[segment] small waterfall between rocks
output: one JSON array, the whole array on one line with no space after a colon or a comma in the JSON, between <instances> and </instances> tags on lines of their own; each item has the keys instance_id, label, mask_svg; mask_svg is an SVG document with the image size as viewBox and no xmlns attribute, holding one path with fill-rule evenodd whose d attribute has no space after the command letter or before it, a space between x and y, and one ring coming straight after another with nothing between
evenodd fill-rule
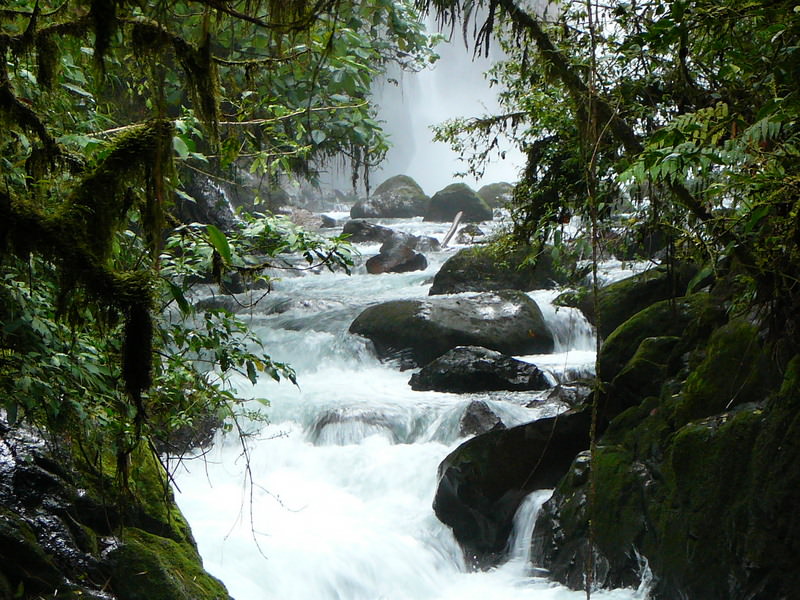
<instances>
[{"instance_id":1,"label":"small waterfall between rocks","mask_svg":"<svg viewBox=\"0 0 800 600\"><path fill-rule=\"evenodd\" d=\"M376 360L367 341L346 332L354 317L369 304L393 299L426 297L432 277L453 250L428 255L427 271L369 276L361 266L350 276L329 273L309 274L280 281L265 302L281 311L252 311L251 322L275 359L288 362L297 370L299 386L264 381L253 387L244 379L236 383L241 396L270 399L268 407L252 402L269 417L269 424L248 423L251 438L246 456L236 435L224 436L204 456L184 462L176 474L177 500L191 525L207 570L222 579L236 600L580 600L586 594L568 590L531 571L528 555L535 514L550 492L534 491L518 510L507 563L489 571L471 572L451 532L435 517L431 505L437 483L437 466L463 439L458 421L471 400L482 399L509 427L560 411L557 405L526 406L538 393L496 392L464 395L412 391L408 384L410 374ZM531 293L541 304L558 341L554 355L523 357L547 369L554 382L592 367L594 342L582 316L568 309L548 308L552 291ZM442 238L449 226L412 220L391 223L395 229ZM611 590L592 594L596 599L625 600L646 597L633 590ZM366 257L373 248L361 247Z\"/></svg>"}]
</instances>

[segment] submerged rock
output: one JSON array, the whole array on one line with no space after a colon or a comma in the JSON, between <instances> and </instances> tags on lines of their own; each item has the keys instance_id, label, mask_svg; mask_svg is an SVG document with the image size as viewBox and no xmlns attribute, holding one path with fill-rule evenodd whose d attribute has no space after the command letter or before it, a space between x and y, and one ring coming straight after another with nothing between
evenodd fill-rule
<instances>
[{"instance_id":1,"label":"submerged rock","mask_svg":"<svg viewBox=\"0 0 800 600\"><path fill-rule=\"evenodd\" d=\"M500 292L426 299L393 301L375 305L364 310L351 324L349 331L372 340L380 358L401 357L404 368L426 364L456 346L480 346L512 355L552 352L553 339L535 302L522 292L506 290Z\"/></svg>"},{"instance_id":2,"label":"submerged rock","mask_svg":"<svg viewBox=\"0 0 800 600\"><path fill-rule=\"evenodd\" d=\"M432 361L411 377L410 384L413 389L418 391L427 390L462 393L499 390L518 391L543 390L550 387L545 374L534 365L486 348L471 346L459 346Z\"/></svg>"},{"instance_id":3,"label":"submerged rock","mask_svg":"<svg viewBox=\"0 0 800 600\"><path fill-rule=\"evenodd\" d=\"M476 222L489 221L493 219L493 214L491 209L470 187L463 183L454 183L437 192L431 199L429 207L424 217L424 221L445 222L453 221L458 212L462 212L462 222Z\"/></svg>"},{"instance_id":4,"label":"submerged rock","mask_svg":"<svg viewBox=\"0 0 800 600\"><path fill-rule=\"evenodd\" d=\"M483 401L479 400L473 400L467 407L459 422L459 429L462 436L478 435L492 431L506 429L506 425L502 421L498 415Z\"/></svg>"}]
</instances>

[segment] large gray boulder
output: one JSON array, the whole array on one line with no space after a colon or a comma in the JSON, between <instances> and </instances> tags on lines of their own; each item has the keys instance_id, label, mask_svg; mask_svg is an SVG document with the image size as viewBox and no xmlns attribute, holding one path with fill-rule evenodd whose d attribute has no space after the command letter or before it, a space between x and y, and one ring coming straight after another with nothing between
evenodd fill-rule
<instances>
[{"instance_id":1,"label":"large gray boulder","mask_svg":"<svg viewBox=\"0 0 800 600\"><path fill-rule=\"evenodd\" d=\"M419 372L414 374L409 382L412 388L418 391L431 390L447 392L463 393L500 390L517 391L544 390L550 387L544 373L533 364L522 361L496 351L474 346L461 346L451 350L423 367Z\"/></svg>"},{"instance_id":2,"label":"large gray boulder","mask_svg":"<svg viewBox=\"0 0 800 600\"><path fill-rule=\"evenodd\" d=\"M374 343L378 355L383 358L396 357L401 359L403 367L424 365L457 346L480 346L512 355L552 352L553 338L536 303L525 294L514 290L469 295L459 295L421 300L399 300L382 303L365 309L350 325L350 332L366 337Z\"/></svg>"},{"instance_id":3,"label":"large gray boulder","mask_svg":"<svg viewBox=\"0 0 800 600\"><path fill-rule=\"evenodd\" d=\"M431 198L429 207L424 217L424 221L443 222L452 222L458 212L463 212L461 222L479 222L493 220L492 210L470 187L463 183L454 183L439 191Z\"/></svg>"},{"instance_id":4,"label":"large gray boulder","mask_svg":"<svg viewBox=\"0 0 800 600\"><path fill-rule=\"evenodd\" d=\"M430 199L413 179L405 175L397 175L386 180L378 187L370 198L360 200L352 207L350 212L351 218L409 218L426 215Z\"/></svg>"}]
</instances>

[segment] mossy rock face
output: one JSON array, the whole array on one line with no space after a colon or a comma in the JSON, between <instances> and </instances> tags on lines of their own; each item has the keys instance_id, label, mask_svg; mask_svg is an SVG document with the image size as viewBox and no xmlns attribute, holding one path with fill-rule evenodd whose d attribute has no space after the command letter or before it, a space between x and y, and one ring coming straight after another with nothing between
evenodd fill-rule
<instances>
[{"instance_id":1,"label":"mossy rock face","mask_svg":"<svg viewBox=\"0 0 800 600\"><path fill-rule=\"evenodd\" d=\"M498 292L421 300L392 301L366 308L351 324L349 331L372 340L380 358L400 358L402 366L407 367L426 364L457 346L479 346L511 355L546 353L553 350L553 338L546 326L538 305L524 293L512 290Z\"/></svg>"},{"instance_id":2,"label":"mossy rock face","mask_svg":"<svg viewBox=\"0 0 800 600\"><path fill-rule=\"evenodd\" d=\"M20 428L13 428L0 421L0 518L0 591L3 586L13 591L13 596L0 594L0 598L16 598L19 589L23 598L57 597L72 600L110 600L127 597L120 594L110 595L107 586L112 569L136 571L140 565L126 564L124 556L117 555L113 566L108 560L120 540L125 538L125 527L136 527L136 541L151 553L168 546L170 554L183 558L180 562L165 562L162 572L177 580L191 579L206 587L205 579L211 579L206 596L198 593L163 597L200 599L229 598L223 587L204 573L189 527L174 502L171 491L165 487L162 467L148 449L132 453L127 491L123 491L115 470L116 461L112 456L98 452L96 462L88 465L86 456L96 456L91 447L73 450L67 441L44 440L34 433Z\"/></svg>"},{"instance_id":3,"label":"mossy rock face","mask_svg":"<svg viewBox=\"0 0 800 600\"><path fill-rule=\"evenodd\" d=\"M526 291L551 288L566 282L568 278L566 272L556 268L549 248L539 253L532 265L525 263L532 251L529 247L520 248L507 256L499 257L489 249L484 247L473 247L460 250L445 262L435 276L429 294L434 295L448 294L472 291L492 291L506 289L514 289Z\"/></svg>"},{"instance_id":4,"label":"mossy rock face","mask_svg":"<svg viewBox=\"0 0 800 600\"><path fill-rule=\"evenodd\" d=\"M404 175L398 175L388 179L378 186L370 198L358 201L351 209L350 214L351 218L411 218L417 216L424 216L428 210L430 199L412 177Z\"/></svg>"},{"instance_id":5,"label":"mossy rock face","mask_svg":"<svg viewBox=\"0 0 800 600\"><path fill-rule=\"evenodd\" d=\"M578 302L578 306L584 313L589 321L597 326L601 337L606 338L619 326L640 311L659 301L671 298L684 296L689 282L697 274L697 268L691 265L678 265L671 272L665 267L658 267L610 284L598 290L597 313L595 314L594 300L591 294L585 294Z\"/></svg>"},{"instance_id":6,"label":"mossy rock face","mask_svg":"<svg viewBox=\"0 0 800 600\"><path fill-rule=\"evenodd\" d=\"M106 559L111 571L110 586L119 600L228 600L228 594L220 582L203 571L199 557L193 547L134 528L124 528L119 544L109 552Z\"/></svg>"},{"instance_id":7,"label":"mossy rock face","mask_svg":"<svg viewBox=\"0 0 800 600\"><path fill-rule=\"evenodd\" d=\"M760 349L750 353L748 340L756 337L751 324L734 321L716 331L704 347L705 352L686 380L666 379L659 396L651 396L615 417L603 435L597 452L594 477L596 492L594 510L588 508L590 481L587 455L580 455L543 509L537 523L534 551L554 578L577 588L582 586L588 548L588 521L593 522L598 583L612 586L636 584L637 554L646 558L655 578L653 599L696 598L715 600L762 600L796 597L796 581L786 573L796 573L800 548L800 356L791 361L782 379L768 369L761 369L767 380L756 386L749 370L758 370ZM727 399L733 386L749 401L688 422L679 417L687 396L710 399L703 410L714 409L713 401ZM712 360L725 361L738 354L748 360L739 382L730 365L724 372L729 377L708 377ZM697 388L701 374L704 386Z\"/></svg>"},{"instance_id":8,"label":"mossy rock face","mask_svg":"<svg viewBox=\"0 0 800 600\"><path fill-rule=\"evenodd\" d=\"M454 183L437 192L431 199L428 209L424 216L424 221L443 222L453 221L458 212L463 212L461 222L476 222L489 221L493 219L492 209L470 187L463 183Z\"/></svg>"},{"instance_id":9,"label":"mossy rock face","mask_svg":"<svg viewBox=\"0 0 800 600\"><path fill-rule=\"evenodd\" d=\"M513 196L514 186L506 182L498 182L482 186L476 193L490 208L499 208L504 206L509 203Z\"/></svg>"},{"instance_id":10,"label":"mossy rock face","mask_svg":"<svg viewBox=\"0 0 800 600\"><path fill-rule=\"evenodd\" d=\"M644 339L668 336L681 336L693 320L701 317L709 301L708 294L699 293L691 296L657 302L636 314L621 325L605 340L598 357L598 374L602 381L611 382L633 357Z\"/></svg>"},{"instance_id":11,"label":"mossy rock face","mask_svg":"<svg viewBox=\"0 0 800 600\"><path fill-rule=\"evenodd\" d=\"M633 356L613 379L610 394L614 397L616 413L639 403L644 398L651 396L657 396L668 374L671 353L681 339L676 336L645 337L640 343Z\"/></svg>"},{"instance_id":12,"label":"mossy rock face","mask_svg":"<svg viewBox=\"0 0 800 600\"><path fill-rule=\"evenodd\" d=\"M740 320L729 323L714 332L705 351L705 357L689 376L683 389L682 401L677 408L677 418L683 422L722 412L742 403L760 401L766 397L769 383L775 377L768 358L764 353L756 328L747 321Z\"/></svg>"}]
</instances>

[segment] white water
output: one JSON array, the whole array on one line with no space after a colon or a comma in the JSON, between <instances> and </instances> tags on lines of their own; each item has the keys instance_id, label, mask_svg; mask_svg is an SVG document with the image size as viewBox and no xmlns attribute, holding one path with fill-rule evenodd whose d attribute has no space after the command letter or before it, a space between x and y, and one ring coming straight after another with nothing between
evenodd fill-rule
<instances>
[{"instance_id":1,"label":"white water","mask_svg":"<svg viewBox=\"0 0 800 600\"><path fill-rule=\"evenodd\" d=\"M483 398L509 427L558 411L560 407L524 408L535 393L492 393L464 396L411 390L407 383L410 375L375 360L366 342L345 332L353 318L368 304L389 299L427 296L429 280L449 254L429 256L431 264L425 272L371 276L358 269L354 275L322 274L288 279L278 284L268 303L291 301L292 308L278 315L253 314L253 322L275 359L289 362L298 370L299 389L287 383L239 384L240 393L272 400L266 411L271 424L262 428L250 425L256 436L250 443L249 466L234 435L220 441L206 457L187 463L177 474L177 501L190 522L207 570L222 579L236 600L577 600L586 596L530 574L527 552L535 512L545 497L537 491L521 506L510 544L509 562L487 572L470 572L449 529L438 521L432 510L438 463L461 442L458 421L470 399ZM571 312L574 326L557 325L558 354L551 355L549 367L555 379L587 362L594 344L583 323ZM443 237L447 226L414 222L395 224L397 228ZM641 597L633 589L593 593L594 598L625 600ZM544 309L549 318L562 319L563 313ZM550 292L533 294L545 305Z\"/></svg>"}]
</instances>

